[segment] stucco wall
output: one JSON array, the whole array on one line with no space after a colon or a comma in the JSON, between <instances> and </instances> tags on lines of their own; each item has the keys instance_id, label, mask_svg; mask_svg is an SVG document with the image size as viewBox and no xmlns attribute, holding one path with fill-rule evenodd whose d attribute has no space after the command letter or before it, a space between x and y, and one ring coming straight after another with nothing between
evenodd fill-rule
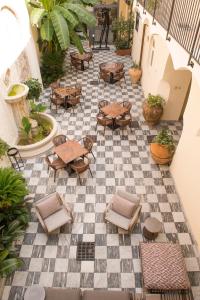
<instances>
[{"instance_id":1,"label":"stucco wall","mask_svg":"<svg viewBox=\"0 0 200 300\"><path fill-rule=\"evenodd\" d=\"M182 203L184 207L187 218L200 248L200 219L199 215L200 209L200 177L199 173L200 167L200 118L199 114L200 110L200 83L193 77L188 103L184 115L184 124L183 131L170 168L173 177L175 182L176 188L180 197Z\"/></svg>"}]
</instances>

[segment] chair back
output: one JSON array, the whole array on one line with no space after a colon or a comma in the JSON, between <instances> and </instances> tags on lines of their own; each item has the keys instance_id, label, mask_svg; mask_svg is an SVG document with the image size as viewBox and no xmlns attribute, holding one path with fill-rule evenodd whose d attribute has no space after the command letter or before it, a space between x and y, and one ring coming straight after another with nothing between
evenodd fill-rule
<instances>
[{"instance_id":1,"label":"chair back","mask_svg":"<svg viewBox=\"0 0 200 300\"><path fill-rule=\"evenodd\" d=\"M108 82L110 81L110 73L104 70L100 70L99 77L105 81Z\"/></svg>"},{"instance_id":2,"label":"chair back","mask_svg":"<svg viewBox=\"0 0 200 300\"><path fill-rule=\"evenodd\" d=\"M82 86L79 84L75 84L76 92L76 96L81 96L82 94Z\"/></svg>"},{"instance_id":3,"label":"chair back","mask_svg":"<svg viewBox=\"0 0 200 300\"><path fill-rule=\"evenodd\" d=\"M89 167L89 162L88 158L84 157L85 158L80 158L79 160L75 161L74 165L73 163L70 165L72 169L76 172L80 174L81 173L85 172Z\"/></svg>"},{"instance_id":4,"label":"chair back","mask_svg":"<svg viewBox=\"0 0 200 300\"><path fill-rule=\"evenodd\" d=\"M125 107L126 108L129 113L132 107L132 103L128 101L123 101L125 102L122 102L123 107Z\"/></svg>"},{"instance_id":5,"label":"chair back","mask_svg":"<svg viewBox=\"0 0 200 300\"><path fill-rule=\"evenodd\" d=\"M122 77L123 79L125 75L125 71L121 71L114 73L113 78L113 79L118 81L122 79Z\"/></svg>"},{"instance_id":6,"label":"chair back","mask_svg":"<svg viewBox=\"0 0 200 300\"><path fill-rule=\"evenodd\" d=\"M129 125L130 125L130 124L132 120L132 116L129 114L127 114L125 115L119 119L116 120L116 124L117 124L121 127L125 127Z\"/></svg>"},{"instance_id":7,"label":"chair back","mask_svg":"<svg viewBox=\"0 0 200 300\"><path fill-rule=\"evenodd\" d=\"M98 104L99 109L100 109L108 105L110 103L106 100L101 100Z\"/></svg>"},{"instance_id":8,"label":"chair back","mask_svg":"<svg viewBox=\"0 0 200 300\"><path fill-rule=\"evenodd\" d=\"M93 144L93 140L89 137L87 136L83 138L83 143L85 148L90 152L92 150Z\"/></svg>"},{"instance_id":9,"label":"chair back","mask_svg":"<svg viewBox=\"0 0 200 300\"><path fill-rule=\"evenodd\" d=\"M70 96L69 96L67 100L67 101L70 105L74 106L79 103L80 103L80 95L75 94Z\"/></svg>"},{"instance_id":10,"label":"chair back","mask_svg":"<svg viewBox=\"0 0 200 300\"><path fill-rule=\"evenodd\" d=\"M103 126L106 126L112 124L112 120L107 117L102 113L98 113L96 119L97 117L97 123Z\"/></svg>"},{"instance_id":11,"label":"chair back","mask_svg":"<svg viewBox=\"0 0 200 300\"><path fill-rule=\"evenodd\" d=\"M54 145L54 146L58 146L66 142L66 136L61 134L62 135L58 135L54 137L52 141Z\"/></svg>"}]
</instances>

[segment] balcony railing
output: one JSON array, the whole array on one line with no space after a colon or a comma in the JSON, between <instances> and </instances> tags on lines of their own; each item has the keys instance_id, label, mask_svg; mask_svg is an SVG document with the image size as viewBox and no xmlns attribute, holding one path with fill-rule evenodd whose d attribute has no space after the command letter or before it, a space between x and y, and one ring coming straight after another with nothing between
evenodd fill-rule
<instances>
[{"instance_id":1,"label":"balcony railing","mask_svg":"<svg viewBox=\"0 0 200 300\"><path fill-rule=\"evenodd\" d=\"M189 54L188 65L193 66L193 58L200 65L200 0L137 0L143 7L144 14L146 10L153 16L153 23L154 25L156 20L166 31L166 39L170 41L170 36L174 38Z\"/></svg>"}]
</instances>

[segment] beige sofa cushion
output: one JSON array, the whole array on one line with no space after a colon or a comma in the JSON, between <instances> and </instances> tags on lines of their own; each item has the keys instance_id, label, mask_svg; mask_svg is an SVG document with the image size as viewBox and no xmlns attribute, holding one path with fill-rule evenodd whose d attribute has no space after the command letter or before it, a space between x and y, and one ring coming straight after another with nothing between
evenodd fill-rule
<instances>
[{"instance_id":1,"label":"beige sofa cushion","mask_svg":"<svg viewBox=\"0 0 200 300\"><path fill-rule=\"evenodd\" d=\"M129 219L133 216L134 212L137 208L137 205L135 203L131 202L130 201L120 197L121 196L115 195L114 194L112 201L112 210L125 217Z\"/></svg>"},{"instance_id":2,"label":"beige sofa cushion","mask_svg":"<svg viewBox=\"0 0 200 300\"><path fill-rule=\"evenodd\" d=\"M83 293L83 300L130 300L131 298L129 292L115 291L105 291L85 290Z\"/></svg>"},{"instance_id":3,"label":"beige sofa cushion","mask_svg":"<svg viewBox=\"0 0 200 300\"><path fill-rule=\"evenodd\" d=\"M49 195L48 198L47 198L36 204L36 208L37 208L43 220L44 219L46 218L57 211L61 208L61 203L60 205L59 201L57 197L58 197L56 193Z\"/></svg>"},{"instance_id":4,"label":"beige sofa cushion","mask_svg":"<svg viewBox=\"0 0 200 300\"><path fill-rule=\"evenodd\" d=\"M120 215L111 209L108 209L110 210L106 213L105 218L106 220L115 225L122 228L122 229L127 230L129 229L130 221L131 220L127 218L121 215Z\"/></svg>"},{"instance_id":5,"label":"beige sofa cushion","mask_svg":"<svg viewBox=\"0 0 200 300\"><path fill-rule=\"evenodd\" d=\"M137 197L132 194L129 193L123 190L117 190L117 195L134 203L137 205L139 205L140 201Z\"/></svg>"},{"instance_id":6,"label":"beige sofa cushion","mask_svg":"<svg viewBox=\"0 0 200 300\"><path fill-rule=\"evenodd\" d=\"M45 288L45 291L46 295L45 300L80 300L81 298L81 290L79 289L61 288Z\"/></svg>"},{"instance_id":7,"label":"beige sofa cushion","mask_svg":"<svg viewBox=\"0 0 200 300\"><path fill-rule=\"evenodd\" d=\"M48 230L48 232L51 232L67 223L71 221L73 221L72 220L69 214L64 207L61 206L62 209L54 213L45 219L44 222Z\"/></svg>"}]
</instances>

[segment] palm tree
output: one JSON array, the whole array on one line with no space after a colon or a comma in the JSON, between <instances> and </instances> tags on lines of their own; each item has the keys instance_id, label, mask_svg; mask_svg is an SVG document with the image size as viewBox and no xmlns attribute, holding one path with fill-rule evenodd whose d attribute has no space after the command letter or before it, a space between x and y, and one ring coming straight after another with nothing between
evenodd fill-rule
<instances>
[{"instance_id":1,"label":"palm tree","mask_svg":"<svg viewBox=\"0 0 200 300\"><path fill-rule=\"evenodd\" d=\"M70 43L74 44L81 54L83 52L83 48L80 35L76 32L81 30L87 38L87 34L85 29L88 25L91 27L95 25L96 20L92 13L87 10L86 6L92 6L96 4L96 0L29 0L28 2L32 8L30 15L31 22L33 26L37 26L39 28L40 36L42 43L42 53L47 51L52 53L55 50L65 50L69 47Z\"/></svg>"}]
</instances>

